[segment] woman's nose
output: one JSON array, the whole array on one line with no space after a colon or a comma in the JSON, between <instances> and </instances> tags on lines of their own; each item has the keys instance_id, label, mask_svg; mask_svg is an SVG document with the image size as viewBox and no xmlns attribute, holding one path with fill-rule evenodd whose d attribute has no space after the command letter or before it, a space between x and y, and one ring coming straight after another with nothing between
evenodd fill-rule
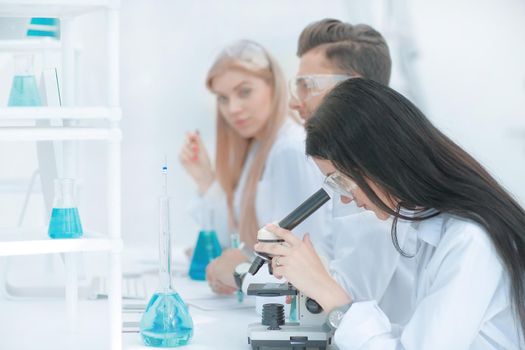
<instances>
[{"instance_id":1,"label":"woman's nose","mask_svg":"<svg viewBox=\"0 0 525 350\"><path fill-rule=\"evenodd\" d=\"M231 115L234 115L238 113L242 110L242 104L240 100L238 99L232 99L229 104L228 106L228 110Z\"/></svg>"},{"instance_id":2,"label":"woman's nose","mask_svg":"<svg viewBox=\"0 0 525 350\"><path fill-rule=\"evenodd\" d=\"M351 203L354 200L350 197L341 195L340 197L340 201L345 204Z\"/></svg>"}]
</instances>

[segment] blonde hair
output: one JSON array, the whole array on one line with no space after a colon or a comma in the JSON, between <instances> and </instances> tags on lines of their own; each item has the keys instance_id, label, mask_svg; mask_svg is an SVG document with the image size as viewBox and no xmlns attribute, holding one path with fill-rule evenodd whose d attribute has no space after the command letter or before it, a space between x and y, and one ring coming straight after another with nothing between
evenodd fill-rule
<instances>
[{"instance_id":1,"label":"blonde hair","mask_svg":"<svg viewBox=\"0 0 525 350\"><path fill-rule=\"evenodd\" d=\"M278 131L288 114L287 101L287 90L285 78L275 59L263 48L255 42L243 40L225 48L219 55L207 74L206 84L210 92L214 78L229 70L235 69L260 78L267 82L272 89L272 104L269 118L260 137L260 145L254 157L249 170L242 197L240 215L237 221L233 210L234 193L238 186L242 170L245 164L248 151L253 139L245 139L228 124L217 105L216 163L216 173L219 183L226 194L228 207L230 230L238 230L241 240L251 248L256 241L256 235L259 228L255 208L255 203L258 182L262 175L268 155L275 140Z\"/></svg>"}]
</instances>

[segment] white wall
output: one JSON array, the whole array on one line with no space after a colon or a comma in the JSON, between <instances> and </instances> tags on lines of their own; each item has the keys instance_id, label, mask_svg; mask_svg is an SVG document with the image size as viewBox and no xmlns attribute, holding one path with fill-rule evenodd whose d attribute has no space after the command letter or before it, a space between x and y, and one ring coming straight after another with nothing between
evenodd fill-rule
<instances>
[{"instance_id":1,"label":"white wall","mask_svg":"<svg viewBox=\"0 0 525 350\"><path fill-rule=\"evenodd\" d=\"M336 16L346 18L347 9L343 3L335 0L330 7L321 1L301 2L301 8L297 8L297 3L274 0L263 2L221 1L186 2L156 1L154 6L150 1L129 1L124 4L122 15L122 98L125 118L122 124L125 133L124 148L124 204L124 227L128 236L134 239L149 237L150 242L156 240L156 197L160 189L159 177L162 154L167 153L170 159L170 191L175 200L174 229L176 241L191 244L195 240L198 228L187 214L187 202L194 195L195 187L177 161L178 150L182 145L184 133L189 130L199 129L206 141L209 150L213 155L214 143L214 99L205 89L204 82L207 71L215 56L223 46L242 37L257 40L275 54L290 77L296 69L295 47L297 38L304 25L321 17Z\"/></svg>"},{"instance_id":2,"label":"white wall","mask_svg":"<svg viewBox=\"0 0 525 350\"><path fill-rule=\"evenodd\" d=\"M425 90L428 116L452 138L471 152L525 205L525 196L525 117L525 2L516 0L490 1L463 0L459 1L445 0L437 2L413 1L412 9L421 55L418 66Z\"/></svg>"},{"instance_id":3,"label":"white wall","mask_svg":"<svg viewBox=\"0 0 525 350\"><path fill-rule=\"evenodd\" d=\"M237 38L251 38L260 42L276 55L290 77L295 73L297 63L295 52L298 34L306 24L324 17L333 17L349 21L364 21L384 30L390 42L396 40L396 33L385 23L388 10L382 1L371 2L319 1L296 2L266 1L255 4L238 1L220 1L189 2L157 1L153 7L151 2L135 0L124 3L122 15L122 70L125 143L125 219L124 226L132 237L149 234L156 214L154 202L158 187L158 166L163 152L167 152L173 161L181 144L184 131L199 128L208 142L209 148L213 149L213 100L205 90L203 83L207 69L220 47ZM433 121L455 140L474 154L525 204L525 187L520 183L525 174L525 138L519 139L512 132L520 128L525 135L525 40L519 40L525 32L525 3L521 1L499 1L448 0L439 2L407 1L408 16L395 23L402 29L412 29L412 41L419 53L413 69L420 80L423 109ZM175 231L180 241L191 242L197 229L187 216L185 206L195 187L177 164L173 162L171 189L176 201ZM405 82L398 66L398 55L393 53L395 71L392 85L403 89Z\"/></svg>"},{"instance_id":4,"label":"white wall","mask_svg":"<svg viewBox=\"0 0 525 350\"><path fill-rule=\"evenodd\" d=\"M165 152L170 160L170 193L174 198L174 214L173 227L176 242L190 245L194 240L198 229L186 213L186 206L195 189L176 159L185 131L199 128L213 154L214 124L213 99L204 87L204 77L211 62L221 47L235 39L248 38L258 41L275 54L289 77L295 73L297 62L295 55L297 37L306 24L325 17L333 17L352 22L368 22L384 32L394 51L416 49L417 55L410 66L417 81L408 80L401 69L399 52L393 52L394 68L392 86L409 93L436 124L485 164L493 174L525 204L525 186L521 185L525 174L525 105L525 2L519 0L461 1L445 0L434 2L420 0L388 1L289 1L271 0L256 2L234 0L220 1L124 0L121 6L121 99L124 115L121 125L124 133L123 150L123 225L126 242L155 246L157 237L157 196L160 190L160 166ZM88 104L99 104L105 101L105 88L102 82L106 72L103 53L105 42L100 40L106 28L103 16L91 15L81 19L78 28L85 47L81 102ZM105 221L100 203L104 185L102 145L84 144L81 149L88 157L80 165L85 184L82 198L83 218L96 228L101 228ZM0 149L1 161L17 159L17 152ZM395 4L396 20L388 20L389 3ZM0 200L0 212L11 204ZM0 168L0 178L8 173Z\"/></svg>"}]
</instances>

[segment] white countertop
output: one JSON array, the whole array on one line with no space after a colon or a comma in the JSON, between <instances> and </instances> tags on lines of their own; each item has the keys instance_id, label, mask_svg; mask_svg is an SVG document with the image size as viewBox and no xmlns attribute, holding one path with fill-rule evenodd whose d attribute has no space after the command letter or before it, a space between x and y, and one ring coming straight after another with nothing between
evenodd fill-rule
<instances>
[{"instance_id":1,"label":"white countertop","mask_svg":"<svg viewBox=\"0 0 525 350\"><path fill-rule=\"evenodd\" d=\"M64 299L51 299L29 300L25 299L9 300L0 297L0 350L72 350L102 350L109 349L109 326L107 300L80 300L78 307L78 318L76 330L72 331L66 321ZM188 305L194 324L194 335L189 344L180 348L189 350L198 349L252 349L247 340L248 323L260 322L260 317L256 314L253 297L246 297L243 304L238 303L235 296L221 297L212 293L205 281L194 281L185 276L187 268L179 250L174 255L174 262L172 272L174 276L172 285ZM142 254L142 259L135 256L131 264L128 259L124 258L125 273L135 271L144 273L148 294L152 296L157 286L156 262L153 254ZM123 350L139 350L151 349L143 344L139 333L123 333ZM139 321L142 312L123 312L123 321ZM124 307L130 304L146 305L149 299L138 301L123 300ZM31 264L28 260L27 268L31 268ZM3 262L0 258L0 268Z\"/></svg>"}]
</instances>

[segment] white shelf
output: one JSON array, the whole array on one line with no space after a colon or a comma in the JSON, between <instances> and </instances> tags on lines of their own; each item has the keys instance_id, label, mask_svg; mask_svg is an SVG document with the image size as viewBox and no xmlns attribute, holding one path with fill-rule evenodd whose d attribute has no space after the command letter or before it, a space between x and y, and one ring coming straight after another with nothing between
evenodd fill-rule
<instances>
[{"instance_id":1,"label":"white shelf","mask_svg":"<svg viewBox=\"0 0 525 350\"><path fill-rule=\"evenodd\" d=\"M118 251L122 249L122 239L109 239L107 236L96 233L86 232L83 237L75 239L50 239L47 234L47 229L35 230L11 229L0 229L0 256L34 255L41 254L48 254L72 252Z\"/></svg>"},{"instance_id":2,"label":"white shelf","mask_svg":"<svg viewBox=\"0 0 525 350\"><path fill-rule=\"evenodd\" d=\"M73 0L0 0L0 17L56 17L75 16L95 11L99 11L109 8L114 8L119 5L119 1L111 0L83 0L79 1Z\"/></svg>"},{"instance_id":3,"label":"white shelf","mask_svg":"<svg viewBox=\"0 0 525 350\"><path fill-rule=\"evenodd\" d=\"M29 120L52 120L56 119L79 120L97 120L120 121L122 112L120 108L98 107L5 107L0 109L0 122L4 120L10 121Z\"/></svg>"},{"instance_id":4,"label":"white shelf","mask_svg":"<svg viewBox=\"0 0 525 350\"><path fill-rule=\"evenodd\" d=\"M99 128L64 127L49 127L45 128L29 127L2 127L0 130L0 141L13 141L17 142L22 141L59 141L70 140L74 141L95 140L111 140L116 141L121 140L121 132L119 129Z\"/></svg>"},{"instance_id":5,"label":"white shelf","mask_svg":"<svg viewBox=\"0 0 525 350\"><path fill-rule=\"evenodd\" d=\"M0 141L74 141L62 143L62 164L67 174L74 174L78 155L76 141L89 140L107 140L107 182L106 197L108 221L107 236L88 232L84 237L77 239L49 239L46 230L22 232L0 230L0 256L65 253L66 288L65 293L66 317L54 316L63 324L58 333L44 332L50 336L35 343L33 337L42 327L32 328L22 340L19 332L5 333L10 338L0 337L0 348L4 349L6 344L17 344L8 348L19 348L20 341L30 339L30 345L38 344L39 348L70 349L93 338L93 332L85 333L71 344L64 344L59 341L69 337L63 330L74 330L77 317L78 285L78 275L75 252L108 252L108 272L109 296L108 301L96 314L105 313L108 324L103 327L108 330L109 338L103 341L112 350L122 350L122 313L121 286L122 275L120 254L122 249L121 228L121 132L118 125L121 115L120 108L90 107L10 107L0 109ZM0 41L0 51L12 52L21 51L36 51L44 49L59 49L62 56L61 74L62 81L61 94L66 106L75 105L78 76L79 71L75 52L78 44L75 33L75 16L99 10L106 16L108 25L104 35L107 40L107 105L119 106L119 0L0 0L0 17L49 17L60 18L61 41L57 42L38 39L34 41ZM7 312L8 318L23 314L18 307ZM44 319L54 321L48 312L40 312ZM88 349L103 348L92 343ZM35 318L35 310L31 308L31 318Z\"/></svg>"},{"instance_id":6,"label":"white shelf","mask_svg":"<svg viewBox=\"0 0 525 350\"><path fill-rule=\"evenodd\" d=\"M60 41L53 39L46 38L44 39L38 39L30 38L32 39L20 40L4 40L0 41L0 51L15 52L27 51L50 50L61 50L61 45Z\"/></svg>"}]
</instances>

